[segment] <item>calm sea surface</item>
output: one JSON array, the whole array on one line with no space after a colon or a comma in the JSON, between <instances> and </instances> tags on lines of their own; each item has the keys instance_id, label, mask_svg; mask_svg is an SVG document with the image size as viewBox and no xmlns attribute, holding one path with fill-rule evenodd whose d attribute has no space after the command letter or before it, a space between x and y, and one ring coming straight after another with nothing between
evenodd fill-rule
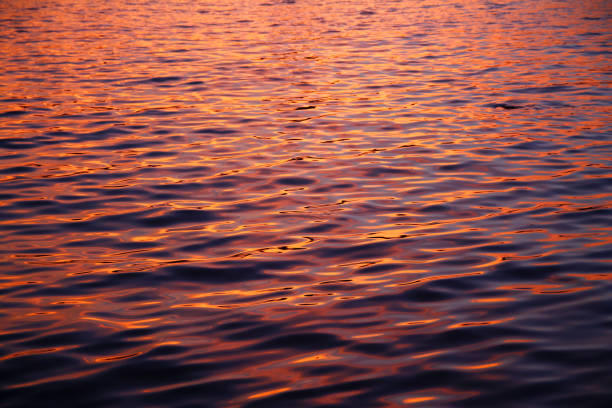
<instances>
[{"instance_id":1,"label":"calm sea surface","mask_svg":"<svg viewBox=\"0 0 612 408\"><path fill-rule=\"evenodd\" d=\"M612 399L612 2L604 0L423 0L224 0L110 0L4 0L0 10L0 407L353 407L611 407Z\"/></svg>"}]
</instances>

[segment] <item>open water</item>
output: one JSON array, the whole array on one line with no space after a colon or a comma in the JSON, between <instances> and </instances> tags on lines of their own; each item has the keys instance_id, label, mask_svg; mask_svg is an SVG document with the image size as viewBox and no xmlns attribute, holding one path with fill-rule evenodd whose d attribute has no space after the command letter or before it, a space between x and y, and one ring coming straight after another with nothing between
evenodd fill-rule
<instances>
[{"instance_id":1,"label":"open water","mask_svg":"<svg viewBox=\"0 0 612 408\"><path fill-rule=\"evenodd\" d=\"M612 3L604 0L395 0L129 0L5 0L0 3L0 402L1 407L603 407L612 407Z\"/></svg>"}]
</instances>

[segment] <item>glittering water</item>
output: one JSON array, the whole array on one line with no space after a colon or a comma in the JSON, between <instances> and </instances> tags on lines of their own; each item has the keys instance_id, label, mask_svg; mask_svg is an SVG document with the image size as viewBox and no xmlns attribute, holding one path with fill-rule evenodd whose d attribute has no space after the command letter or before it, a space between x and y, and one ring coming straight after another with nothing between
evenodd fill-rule
<instances>
[{"instance_id":1,"label":"glittering water","mask_svg":"<svg viewBox=\"0 0 612 408\"><path fill-rule=\"evenodd\" d=\"M0 3L0 405L8 407L96 406L251 407L373 407L416 406L609 407L612 400L612 246L611 5L610 1L353 0L323 1L290 0L162 1L7 0Z\"/></svg>"}]
</instances>

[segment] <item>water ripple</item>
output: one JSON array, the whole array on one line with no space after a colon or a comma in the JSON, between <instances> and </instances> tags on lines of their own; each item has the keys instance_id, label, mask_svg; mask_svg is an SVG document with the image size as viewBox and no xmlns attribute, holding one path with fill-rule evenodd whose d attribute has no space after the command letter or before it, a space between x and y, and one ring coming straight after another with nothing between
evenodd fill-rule
<instances>
[{"instance_id":1,"label":"water ripple","mask_svg":"<svg viewBox=\"0 0 612 408\"><path fill-rule=\"evenodd\" d=\"M612 9L606 1L400 1L376 4L363 0L317 3L295 0L259 2L109 1L55 0L49 3L29 1L0 3L0 63L0 187L0 407L95 406L330 407L467 406L609 407L612 267L612 141L609 63Z\"/></svg>"}]
</instances>

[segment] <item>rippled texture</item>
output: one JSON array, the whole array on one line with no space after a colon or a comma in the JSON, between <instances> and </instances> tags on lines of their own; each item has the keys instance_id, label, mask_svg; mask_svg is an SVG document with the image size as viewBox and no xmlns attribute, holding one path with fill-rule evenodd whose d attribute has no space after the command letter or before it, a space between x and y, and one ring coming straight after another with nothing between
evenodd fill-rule
<instances>
[{"instance_id":1,"label":"rippled texture","mask_svg":"<svg viewBox=\"0 0 612 408\"><path fill-rule=\"evenodd\" d=\"M11 0L0 3L0 219L1 241L0 400L1 406L286 407L502 406L525 407L610 407L612 376L612 178L611 3L607 1L452 1L294 0L160 1Z\"/></svg>"}]
</instances>

